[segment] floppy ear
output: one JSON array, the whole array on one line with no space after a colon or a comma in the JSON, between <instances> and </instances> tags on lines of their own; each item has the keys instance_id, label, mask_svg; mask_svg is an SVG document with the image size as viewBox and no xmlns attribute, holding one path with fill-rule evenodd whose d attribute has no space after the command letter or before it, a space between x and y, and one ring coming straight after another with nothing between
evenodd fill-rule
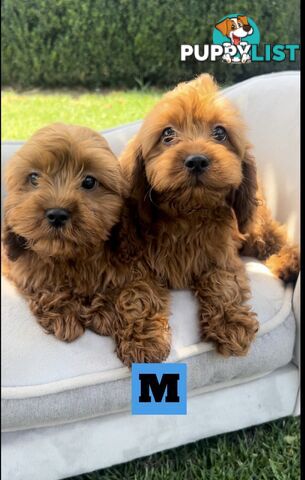
<instances>
[{"instance_id":1,"label":"floppy ear","mask_svg":"<svg viewBox=\"0 0 305 480\"><path fill-rule=\"evenodd\" d=\"M131 176L131 184L130 197L133 202L137 212L137 219L140 224L150 224L152 221L153 212L154 208L153 204L151 200L152 188L149 183L146 174L145 168L145 164L141 149L138 149L135 153L134 165Z\"/></svg>"},{"instance_id":2,"label":"floppy ear","mask_svg":"<svg viewBox=\"0 0 305 480\"><path fill-rule=\"evenodd\" d=\"M151 200L151 195L152 189L147 178L145 168L145 163L142 152L142 148L139 136L136 136L130 141L120 157L120 162L127 187L125 196L127 197L127 202L133 215L133 219L138 226L145 224L149 225L152 221L152 217L154 206Z\"/></svg>"},{"instance_id":3,"label":"floppy ear","mask_svg":"<svg viewBox=\"0 0 305 480\"><path fill-rule=\"evenodd\" d=\"M238 189L234 189L229 196L229 202L235 212L240 232L244 233L247 225L252 219L255 211L258 205L257 195L257 190L258 188L256 166L254 157L246 150L245 156L242 162L242 167L243 179Z\"/></svg>"},{"instance_id":4,"label":"floppy ear","mask_svg":"<svg viewBox=\"0 0 305 480\"><path fill-rule=\"evenodd\" d=\"M249 24L248 20L246 16L238 16L237 19L241 21L243 25L247 25Z\"/></svg>"},{"instance_id":5,"label":"floppy ear","mask_svg":"<svg viewBox=\"0 0 305 480\"><path fill-rule=\"evenodd\" d=\"M224 36L227 36L229 32L229 27L230 21L228 18L215 25L215 28L219 30Z\"/></svg>"},{"instance_id":6,"label":"floppy ear","mask_svg":"<svg viewBox=\"0 0 305 480\"><path fill-rule=\"evenodd\" d=\"M8 258L12 261L16 261L21 255L23 255L27 248L27 243L25 238L13 232L9 227L5 226L3 236L3 243L4 249Z\"/></svg>"},{"instance_id":7,"label":"floppy ear","mask_svg":"<svg viewBox=\"0 0 305 480\"><path fill-rule=\"evenodd\" d=\"M135 137L127 146L120 158L120 162L125 183L124 194L124 205L121 217L120 222L113 227L109 241L110 247L117 257L124 263L130 263L131 259L139 258L142 254L144 244L146 228L152 223L153 205L150 200L149 196L151 187L148 182L145 170L145 166L140 145Z\"/></svg>"}]
</instances>

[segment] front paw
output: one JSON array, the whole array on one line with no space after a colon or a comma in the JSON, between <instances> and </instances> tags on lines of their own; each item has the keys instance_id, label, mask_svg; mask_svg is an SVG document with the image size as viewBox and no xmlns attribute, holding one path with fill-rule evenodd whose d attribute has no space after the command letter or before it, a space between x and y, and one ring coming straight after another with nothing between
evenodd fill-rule
<instances>
[{"instance_id":1,"label":"front paw","mask_svg":"<svg viewBox=\"0 0 305 480\"><path fill-rule=\"evenodd\" d=\"M100 293L95 294L93 298L91 298L85 303L84 301L82 305L81 304L80 315L81 322L84 327L89 329L95 333L99 335L108 336L112 335L113 330L113 326L116 320L116 313L114 307L114 301L112 297L110 292L106 294Z\"/></svg>"},{"instance_id":2,"label":"front paw","mask_svg":"<svg viewBox=\"0 0 305 480\"><path fill-rule=\"evenodd\" d=\"M259 326L256 316L253 312L248 311L244 312L240 311L235 313L230 319L226 321L224 332L224 335L221 335L217 343L217 351L222 355L227 357L230 356L244 356L248 353L250 346L254 339L258 330Z\"/></svg>"},{"instance_id":3,"label":"front paw","mask_svg":"<svg viewBox=\"0 0 305 480\"><path fill-rule=\"evenodd\" d=\"M169 305L169 296L168 291L146 279L140 279L122 290L116 300L116 304L117 320L114 335L117 345L117 352L119 357L125 365L129 366L133 363L159 363L166 359L170 351L170 331L168 323Z\"/></svg>"},{"instance_id":4,"label":"front paw","mask_svg":"<svg viewBox=\"0 0 305 480\"><path fill-rule=\"evenodd\" d=\"M83 334L85 329L80 320L79 312L80 310L80 304L69 296L66 292L60 292L55 294L48 292L43 292L38 300L35 298L29 298L29 305L31 310L36 317L39 323L46 333L52 334L62 341L71 342Z\"/></svg>"},{"instance_id":5,"label":"front paw","mask_svg":"<svg viewBox=\"0 0 305 480\"><path fill-rule=\"evenodd\" d=\"M54 334L57 339L67 342L71 342L75 340L83 334L85 330L83 326L77 318L73 314L69 315L69 314L62 318L57 318L54 324Z\"/></svg>"},{"instance_id":6,"label":"front paw","mask_svg":"<svg viewBox=\"0 0 305 480\"><path fill-rule=\"evenodd\" d=\"M124 336L120 334L116 336L117 348L117 355L126 366L130 367L132 363L159 363L166 360L170 352L170 331L166 317L159 317L154 319L154 327L150 329L148 324L147 328L139 329L139 326L129 335L124 332Z\"/></svg>"},{"instance_id":7,"label":"front paw","mask_svg":"<svg viewBox=\"0 0 305 480\"><path fill-rule=\"evenodd\" d=\"M74 313L56 314L52 313L46 314L38 318L39 323L47 334L53 334L57 338L62 341L68 342L72 342L83 334L85 329L78 319Z\"/></svg>"},{"instance_id":8,"label":"front paw","mask_svg":"<svg viewBox=\"0 0 305 480\"><path fill-rule=\"evenodd\" d=\"M259 326L255 313L249 311L248 307L243 306L238 310L230 313L229 316L226 312L224 321L212 330L207 329L207 331L203 332L203 336L204 340L215 342L218 353L226 357L231 356L244 356L248 353L250 346L254 339L258 330Z\"/></svg>"}]
</instances>

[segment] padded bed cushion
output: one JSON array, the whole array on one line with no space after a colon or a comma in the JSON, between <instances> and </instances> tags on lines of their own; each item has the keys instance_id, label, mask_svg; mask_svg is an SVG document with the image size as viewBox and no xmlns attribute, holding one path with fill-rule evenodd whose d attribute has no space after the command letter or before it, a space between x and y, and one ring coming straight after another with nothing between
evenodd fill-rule
<instances>
[{"instance_id":1,"label":"padded bed cushion","mask_svg":"<svg viewBox=\"0 0 305 480\"><path fill-rule=\"evenodd\" d=\"M120 361L114 352L114 344L111 338L99 336L89 331L71 344L62 343L53 336L44 333L29 310L25 301L10 282L3 278L2 287L2 337L3 341L2 350L2 425L3 431L10 431L63 424L130 409L131 389L130 372ZM274 277L264 265L252 259L245 259L253 294L252 303L260 322L260 331L247 356L224 358L215 351L213 344L199 341L196 300L189 291L173 291L170 322L173 334L172 349L168 362L182 361L188 365L188 395L193 395L201 389L216 389L218 383L262 375L289 363L292 357L295 337L295 321L291 309L292 289Z\"/></svg>"}]
</instances>

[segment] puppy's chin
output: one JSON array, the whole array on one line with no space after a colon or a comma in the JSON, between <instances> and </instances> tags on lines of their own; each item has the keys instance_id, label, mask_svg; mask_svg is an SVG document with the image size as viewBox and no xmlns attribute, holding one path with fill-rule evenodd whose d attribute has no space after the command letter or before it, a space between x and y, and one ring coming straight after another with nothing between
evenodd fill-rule
<instances>
[{"instance_id":1,"label":"puppy's chin","mask_svg":"<svg viewBox=\"0 0 305 480\"><path fill-rule=\"evenodd\" d=\"M14 237L22 239L24 252L34 252L43 260L47 260L52 258L69 259L85 258L90 256L102 249L102 242L108 238L107 232L90 233L86 234L82 232L76 232L70 231L50 229L47 234L45 230L36 228L32 235L28 233L27 234L19 229L11 228L11 231Z\"/></svg>"},{"instance_id":2,"label":"puppy's chin","mask_svg":"<svg viewBox=\"0 0 305 480\"><path fill-rule=\"evenodd\" d=\"M187 215L197 211L210 210L225 204L226 196L228 192L227 189L219 190L210 189L199 179L192 179L191 183L189 181L183 186L179 186L179 188L173 188L166 190L160 191L152 189L151 191L150 198L151 202L160 209L172 215L178 216L183 215Z\"/></svg>"},{"instance_id":3,"label":"puppy's chin","mask_svg":"<svg viewBox=\"0 0 305 480\"><path fill-rule=\"evenodd\" d=\"M89 224L85 225L71 225L58 229L54 228L50 228L46 236L43 230L41 237L37 231L35 233L35 237L31 243L31 248L37 253L42 256L57 257L73 259L90 257L90 256L103 249L103 244L108 238L110 234L109 229L101 221L100 224L94 226Z\"/></svg>"},{"instance_id":4,"label":"puppy's chin","mask_svg":"<svg viewBox=\"0 0 305 480\"><path fill-rule=\"evenodd\" d=\"M231 188L235 186L232 181L232 185L225 182L213 182L206 174L196 175L189 174L182 169L174 171L172 175L166 175L162 177L156 174L148 176L148 181L151 187L147 195L152 203L160 209L178 215L188 214L194 211L209 209L213 209L220 206L224 205L228 194Z\"/></svg>"},{"instance_id":5,"label":"puppy's chin","mask_svg":"<svg viewBox=\"0 0 305 480\"><path fill-rule=\"evenodd\" d=\"M39 257L47 259L48 258L75 259L80 258L84 258L93 254L99 250L100 247L97 243L96 245L85 243L80 245L75 242L70 241L63 238L50 239L44 238L46 239L40 239L34 242L29 242L30 249L36 253Z\"/></svg>"}]
</instances>

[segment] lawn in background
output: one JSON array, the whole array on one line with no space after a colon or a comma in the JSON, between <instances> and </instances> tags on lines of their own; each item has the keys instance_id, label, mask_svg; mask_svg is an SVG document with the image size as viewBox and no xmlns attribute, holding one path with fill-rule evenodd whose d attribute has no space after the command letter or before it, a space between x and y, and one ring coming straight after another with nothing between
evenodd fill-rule
<instances>
[{"instance_id":1,"label":"lawn in background","mask_svg":"<svg viewBox=\"0 0 305 480\"><path fill-rule=\"evenodd\" d=\"M300 480L300 432L299 419L290 417L247 429L238 432L222 435L163 452L141 459L95 472L71 478L68 480Z\"/></svg>"},{"instance_id":2,"label":"lawn in background","mask_svg":"<svg viewBox=\"0 0 305 480\"><path fill-rule=\"evenodd\" d=\"M26 140L38 129L52 122L60 122L83 125L98 130L102 130L141 119L151 108L161 96L161 92L156 90L138 91L134 90L128 91L112 91L108 93L70 92L49 92L34 91L23 93L18 93L12 90L3 90L2 95L2 140Z\"/></svg>"}]
</instances>

